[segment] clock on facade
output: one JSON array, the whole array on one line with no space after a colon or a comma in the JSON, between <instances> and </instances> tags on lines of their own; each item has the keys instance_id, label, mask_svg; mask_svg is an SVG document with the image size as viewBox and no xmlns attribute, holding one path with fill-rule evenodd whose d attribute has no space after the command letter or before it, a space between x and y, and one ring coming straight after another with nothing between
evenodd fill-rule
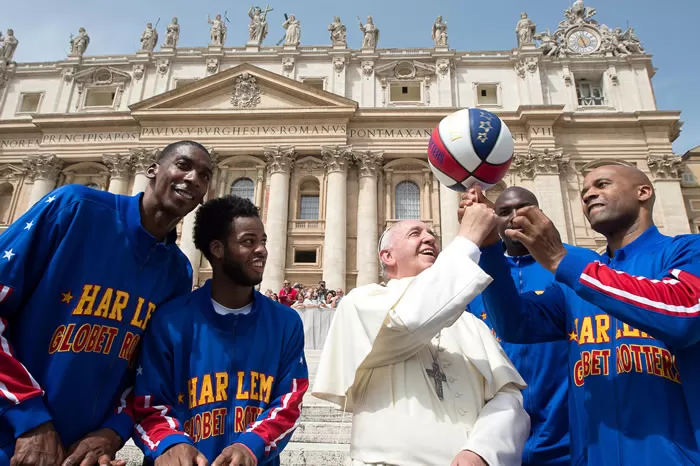
<instances>
[{"instance_id":1,"label":"clock on facade","mask_svg":"<svg viewBox=\"0 0 700 466\"><path fill-rule=\"evenodd\" d=\"M569 50L574 53L581 54L589 54L594 52L600 47L600 40L598 34L589 28L577 28L568 34L566 42L567 42Z\"/></svg>"}]
</instances>

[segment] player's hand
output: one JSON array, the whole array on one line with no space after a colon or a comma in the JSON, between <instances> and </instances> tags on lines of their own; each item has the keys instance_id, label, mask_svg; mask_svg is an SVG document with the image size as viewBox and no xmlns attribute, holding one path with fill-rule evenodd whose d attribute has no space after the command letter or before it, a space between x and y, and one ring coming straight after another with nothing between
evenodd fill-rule
<instances>
[{"instance_id":1,"label":"player's hand","mask_svg":"<svg viewBox=\"0 0 700 466\"><path fill-rule=\"evenodd\" d=\"M561 261L567 253L558 231L551 220L536 206L527 206L516 211L511 222L513 229L505 229L505 234L512 239L520 242L525 246L536 261L551 272L555 273Z\"/></svg>"},{"instance_id":2,"label":"player's hand","mask_svg":"<svg viewBox=\"0 0 700 466\"><path fill-rule=\"evenodd\" d=\"M489 466L479 455L471 451L465 450L462 451L455 457L450 466Z\"/></svg>"},{"instance_id":3,"label":"player's hand","mask_svg":"<svg viewBox=\"0 0 700 466\"><path fill-rule=\"evenodd\" d=\"M73 445L70 449L68 457L63 461L62 466L91 466L95 465L104 466L126 466L126 461L122 460L115 460L116 454L123 444L122 440L116 432L108 428L104 428L89 434Z\"/></svg>"},{"instance_id":4,"label":"player's hand","mask_svg":"<svg viewBox=\"0 0 700 466\"><path fill-rule=\"evenodd\" d=\"M458 221L461 223L464 213L465 208L473 203L480 203L484 204L493 209L494 209L494 204L490 200L486 198L482 190L480 185L477 184L462 194L458 210Z\"/></svg>"},{"instance_id":5,"label":"player's hand","mask_svg":"<svg viewBox=\"0 0 700 466\"><path fill-rule=\"evenodd\" d=\"M239 443L235 444L226 447L216 459L212 465L213 466L254 466L257 464L257 460L248 448Z\"/></svg>"},{"instance_id":6,"label":"player's hand","mask_svg":"<svg viewBox=\"0 0 700 466\"><path fill-rule=\"evenodd\" d=\"M484 204L480 203L472 203L465 207L465 212L460 225L459 235L471 240L477 247L484 247L488 245L487 240L495 229L498 222L498 217L492 209Z\"/></svg>"},{"instance_id":7,"label":"player's hand","mask_svg":"<svg viewBox=\"0 0 700 466\"><path fill-rule=\"evenodd\" d=\"M194 446L186 443L180 443L169 448L160 456L155 460L155 466L191 466L195 465L200 466L208 466L208 461L205 456L200 453Z\"/></svg>"},{"instance_id":8,"label":"player's hand","mask_svg":"<svg viewBox=\"0 0 700 466\"><path fill-rule=\"evenodd\" d=\"M29 431L17 438L15 445L15 450L14 455L11 459L10 466L56 466L60 465L64 458L65 454L61 441L52 423L47 422Z\"/></svg>"}]
</instances>

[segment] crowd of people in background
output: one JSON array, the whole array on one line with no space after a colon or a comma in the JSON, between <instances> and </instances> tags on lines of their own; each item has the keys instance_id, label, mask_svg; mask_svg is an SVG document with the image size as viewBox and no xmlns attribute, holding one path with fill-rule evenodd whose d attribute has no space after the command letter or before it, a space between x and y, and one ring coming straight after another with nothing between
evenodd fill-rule
<instances>
[{"instance_id":1,"label":"crowd of people in background","mask_svg":"<svg viewBox=\"0 0 700 466\"><path fill-rule=\"evenodd\" d=\"M284 305L297 309L316 308L337 308L344 295L344 291L341 289L334 290L326 288L326 283L322 279L316 287L306 286L301 283L296 283L292 285L286 279L279 293L274 293L271 289L267 289L264 294L269 298Z\"/></svg>"}]
</instances>

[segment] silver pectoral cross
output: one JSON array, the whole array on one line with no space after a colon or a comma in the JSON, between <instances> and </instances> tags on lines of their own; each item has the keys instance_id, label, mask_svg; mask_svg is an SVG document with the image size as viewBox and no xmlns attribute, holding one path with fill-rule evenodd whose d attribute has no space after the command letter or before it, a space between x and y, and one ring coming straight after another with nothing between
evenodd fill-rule
<instances>
[{"instance_id":1,"label":"silver pectoral cross","mask_svg":"<svg viewBox=\"0 0 700 466\"><path fill-rule=\"evenodd\" d=\"M427 369L426 372L434 381L437 395L440 400L443 400L444 396L442 383L447 381L446 375L442 371L439 365L436 361L433 361L432 369Z\"/></svg>"}]
</instances>

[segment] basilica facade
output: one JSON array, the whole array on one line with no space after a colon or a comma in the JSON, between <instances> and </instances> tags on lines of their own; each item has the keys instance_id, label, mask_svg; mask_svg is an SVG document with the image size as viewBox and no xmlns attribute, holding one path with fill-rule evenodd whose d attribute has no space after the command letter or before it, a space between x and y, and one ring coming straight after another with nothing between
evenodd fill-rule
<instances>
[{"instance_id":1,"label":"basilica facade","mask_svg":"<svg viewBox=\"0 0 700 466\"><path fill-rule=\"evenodd\" d=\"M57 62L17 63L11 60L18 43L5 37L0 66L0 230L19 218L31 205L58 186L74 182L121 194L136 194L146 186L145 170L165 144L184 139L196 140L211 149L217 166L208 197L231 193L250 198L261 210L268 237L269 256L262 288L278 290L285 279L310 285L323 278L329 287L345 289L380 280L376 243L383 229L402 219L421 219L431 226L446 245L457 232L458 194L441 185L432 174L426 159L427 140L440 119L459 108L478 107L497 113L510 128L515 142L515 157L506 178L488 193L493 198L506 186L519 185L533 190L566 242L598 250L605 242L586 223L579 204L582 181L588 170L609 163L633 165L650 174L659 195L655 218L662 232L673 235L692 231L683 194L692 182L681 159L672 153L672 143L680 131L680 112L657 109L652 82L654 65L633 31L605 26L595 19L596 11L578 0L564 14L561 23L540 32L527 14L514 19L514 49L497 51L461 51L450 48L447 24L439 17L425 33L433 37L434 47L418 49L381 49L380 26L369 18L360 25L364 40L354 48L347 43L345 26L338 17L329 25L329 45L300 44L301 25L292 15L284 22L285 38L279 45L267 44L268 23L266 10L250 8L250 41L240 46L227 44L226 22L219 16L212 20L208 46L188 48L178 46L180 27L176 17L161 35L150 24L142 34L140 50L116 56L90 56L89 28L81 29L71 41L69 56ZM193 213L180 224L180 244L194 265L196 279L200 284L212 274L210 266L192 244Z\"/></svg>"}]
</instances>

